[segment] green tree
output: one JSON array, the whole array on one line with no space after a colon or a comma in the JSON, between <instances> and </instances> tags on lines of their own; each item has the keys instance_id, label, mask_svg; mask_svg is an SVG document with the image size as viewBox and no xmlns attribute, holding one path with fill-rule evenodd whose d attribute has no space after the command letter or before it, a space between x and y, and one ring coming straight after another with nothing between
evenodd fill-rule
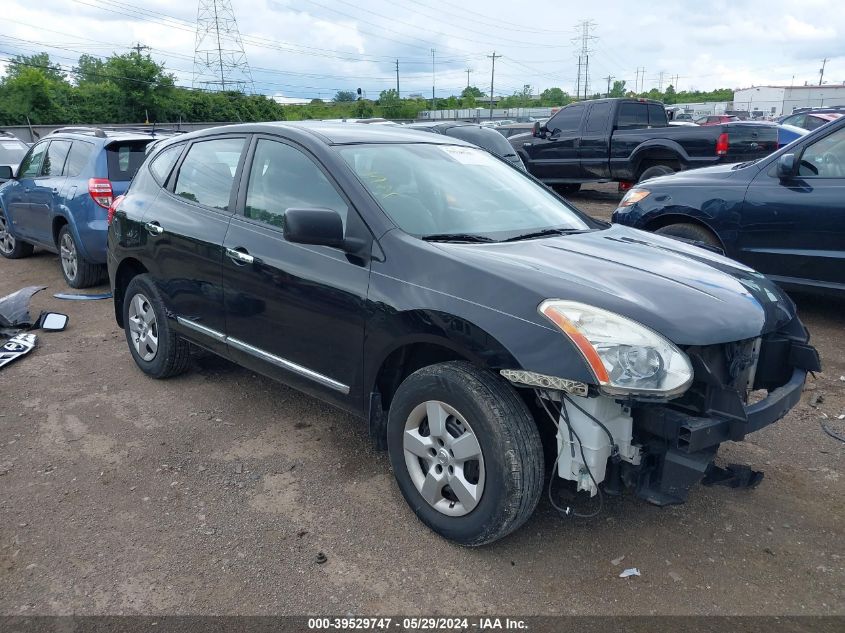
<instances>
[{"instance_id":1,"label":"green tree","mask_svg":"<svg viewBox=\"0 0 845 633\"><path fill-rule=\"evenodd\" d=\"M612 85L609 95L610 97L619 98L624 97L626 93L625 91L626 81L624 80L615 80Z\"/></svg>"},{"instance_id":2,"label":"green tree","mask_svg":"<svg viewBox=\"0 0 845 633\"><path fill-rule=\"evenodd\" d=\"M360 99L355 103L354 114L355 118L369 118L373 116L374 110L372 102L364 99Z\"/></svg>"},{"instance_id":3,"label":"green tree","mask_svg":"<svg viewBox=\"0 0 845 633\"><path fill-rule=\"evenodd\" d=\"M666 104L672 104L677 103L677 95L674 86L670 84L667 88L663 96L663 102Z\"/></svg>"},{"instance_id":4,"label":"green tree","mask_svg":"<svg viewBox=\"0 0 845 633\"><path fill-rule=\"evenodd\" d=\"M54 81L65 81L65 75L59 65L52 63L47 53L42 52L30 56L22 55L16 55L9 63L6 73L7 79L15 79L22 73L28 69L34 69L40 71L43 76L49 80Z\"/></svg>"},{"instance_id":5,"label":"green tree","mask_svg":"<svg viewBox=\"0 0 845 633\"><path fill-rule=\"evenodd\" d=\"M345 102L352 102L356 101L357 97L356 92L352 91L347 91L341 90L336 93L333 99L334 102L344 103Z\"/></svg>"},{"instance_id":6,"label":"green tree","mask_svg":"<svg viewBox=\"0 0 845 633\"><path fill-rule=\"evenodd\" d=\"M545 107L561 106L570 103L572 99L568 94L558 87L545 89L540 96L540 104Z\"/></svg>"},{"instance_id":7,"label":"green tree","mask_svg":"<svg viewBox=\"0 0 845 633\"><path fill-rule=\"evenodd\" d=\"M381 110L382 117L390 119L396 119L403 118L403 104L398 92L394 89L389 89L381 92L379 96L378 104Z\"/></svg>"},{"instance_id":8,"label":"green tree","mask_svg":"<svg viewBox=\"0 0 845 633\"><path fill-rule=\"evenodd\" d=\"M485 93L478 88L474 86L468 86L462 90L460 97L465 98L471 97L475 99L479 99L485 96Z\"/></svg>"}]
</instances>

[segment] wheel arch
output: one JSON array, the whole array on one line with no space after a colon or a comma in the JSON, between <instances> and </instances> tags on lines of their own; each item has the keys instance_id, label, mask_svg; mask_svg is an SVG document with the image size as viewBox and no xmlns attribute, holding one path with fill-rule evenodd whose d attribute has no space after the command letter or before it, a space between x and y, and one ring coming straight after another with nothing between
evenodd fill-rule
<instances>
[{"instance_id":1,"label":"wheel arch","mask_svg":"<svg viewBox=\"0 0 845 633\"><path fill-rule=\"evenodd\" d=\"M631 157L632 173L637 180L647 168L658 165L664 165L674 168L676 172L683 170L688 162L689 156L681 145L673 141L656 142L658 141L644 143L637 147Z\"/></svg>"},{"instance_id":2,"label":"wheel arch","mask_svg":"<svg viewBox=\"0 0 845 633\"><path fill-rule=\"evenodd\" d=\"M642 228L647 231L654 232L659 229L674 224L691 224L699 226L712 234L724 252L728 252L725 249L725 243L719 234L710 224L700 217L676 212L658 215L646 221Z\"/></svg>"},{"instance_id":3,"label":"wheel arch","mask_svg":"<svg viewBox=\"0 0 845 633\"><path fill-rule=\"evenodd\" d=\"M137 276L148 272L147 268L138 260L134 258L125 258L119 265L115 273L114 279L113 300L116 322L121 328L124 327L123 318L123 307L125 291L132 279Z\"/></svg>"}]
</instances>

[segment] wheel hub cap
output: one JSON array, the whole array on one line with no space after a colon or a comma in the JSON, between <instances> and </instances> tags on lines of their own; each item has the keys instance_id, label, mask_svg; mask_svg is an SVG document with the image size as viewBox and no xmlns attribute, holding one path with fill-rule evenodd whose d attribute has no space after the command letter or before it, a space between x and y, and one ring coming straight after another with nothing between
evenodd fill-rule
<instances>
[{"instance_id":1,"label":"wheel hub cap","mask_svg":"<svg viewBox=\"0 0 845 633\"><path fill-rule=\"evenodd\" d=\"M470 513L478 504L483 494L485 477L484 459L477 437L464 417L450 405L439 401L428 401L416 406L407 419L403 435L403 446L406 466L413 483L426 502L438 511L449 516L462 516Z\"/></svg>"},{"instance_id":2,"label":"wheel hub cap","mask_svg":"<svg viewBox=\"0 0 845 633\"><path fill-rule=\"evenodd\" d=\"M7 223L5 216L0 213L0 251L7 253L11 253L15 246L15 241L11 234L9 233Z\"/></svg>"},{"instance_id":3,"label":"wheel hub cap","mask_svg":"<svg viewBox=\"0 0 845 633\"><path fill-rule=\"evenodd\" d=\"M138 293L131 298L128 311L128 324L131 342L138 355L145 361L149 362L153 360L157 354L158 336L157 323L153 309L148 299L142 294Z\"/></svg>"}]
</instances>

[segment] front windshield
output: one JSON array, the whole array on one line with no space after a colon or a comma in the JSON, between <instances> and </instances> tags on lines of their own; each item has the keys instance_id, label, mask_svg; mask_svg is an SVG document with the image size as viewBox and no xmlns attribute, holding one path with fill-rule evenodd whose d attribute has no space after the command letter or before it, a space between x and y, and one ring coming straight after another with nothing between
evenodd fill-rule
<instances>
[{"instance_id":1,"label":"front windshield","mask_svg":"<svg viewBox=\"0 0 845 633\"><path fill-rule=\"evenodd\" d=\"M592 226L576 212L542 186L537 184L517 170L480 149L461 146L416 143L342 146L338 150L382 208L403 231L419 237L446 235L482 236L494 240L509 239L545 229L586 230Z\"/></svg>"}]
</instances>

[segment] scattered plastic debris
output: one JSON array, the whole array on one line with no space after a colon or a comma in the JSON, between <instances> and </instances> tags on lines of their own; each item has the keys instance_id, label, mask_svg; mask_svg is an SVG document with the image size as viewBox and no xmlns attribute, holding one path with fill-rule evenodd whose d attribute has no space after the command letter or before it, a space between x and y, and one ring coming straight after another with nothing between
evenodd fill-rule
<instances>
[{"instance_id":1,"label":"scattered plastic debris","mask_svg":"<svg viewBox=\"0 0 845 633\"><path fill-rule=\"evenodd\" d=\"M810 399L808 403L811 406L817 408L819 404L824 403L824 395L821 393L815 393Z\"/></svg>"},{"instance_id":2,"label":"scattered plastic debris","mask_svg":"<svg viewBox=\"0 0 845 633\"><path fill-rule=\"evenodd\" d=\"M5 329L9 329L16 328L21 329L30 327L33 323L29 313L29 304L32 296L46 287L40 286L30 286L21 289L4 297L0 298L0 328Z\"/></svg>"},{"instance_id":3,"label":"scattered plastic debris","mask_svg":"<svg viewBox=\"0 0 845 633\"><path fill-rule=\"evenodd\" d=\"M642 576L638 568L629 568L620 573L619 578L626 578L634 576Z\"/></svg>"},{"instance_id":4,"label":"scattered plastic debris","mask_svg":"<svg viewBox=\"0 0 845 633\"><path fill-rule=\"evenodd\" d=\"M91 294L71 293L57 293L53 295L56 298L66 300L100 300L112 298L112 292L108 292L106 293Z\"/></svg>"},{"instance_id":5,"label":"scattered plastic debris","mask_svg":"<svg viewBox=\"0 0 845 633\"><path fill-rule=\"evenodd\" d=\"M22 356L28 353L35 347L37 338L35 334L18 334L7 341L4 345L0 346L0 368L1 368Z\"/></svg>"},{"instance_id":6,"label":"scattered plastic debris","mask_svg":"<svg viewBox=\"0 0 845 633\"><path fill-rule=\"evenodd\" d=\"M625 556L623 555L615 559L611 560L611 564L615 566L617 566L624 560Z\"/></svg>"}]
</instances>

